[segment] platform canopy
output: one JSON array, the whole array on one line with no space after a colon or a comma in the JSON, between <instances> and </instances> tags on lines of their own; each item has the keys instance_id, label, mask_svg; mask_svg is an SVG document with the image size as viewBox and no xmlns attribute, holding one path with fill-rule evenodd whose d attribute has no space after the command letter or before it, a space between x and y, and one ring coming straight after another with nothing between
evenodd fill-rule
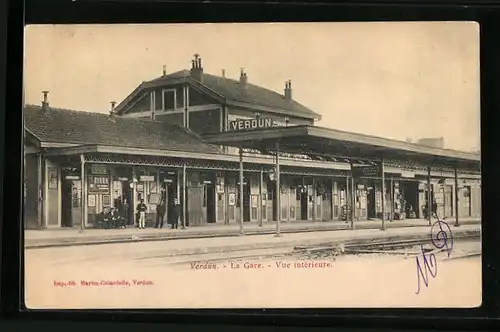
<instances>
[{"instance_id":1,"label":"platform canopy","mask_svg":"<svg viewBox=\"0 0 500 332\"><path fill-rule=\"evenodd\" d=\"M377 162L383 159L389 159L418 162L427 164L446 165L475 170L480 170L480 155L478 154L446 149L424 146L406 142L330 129L308 125L297 126L265 128L250 130L229 131L203 135L203 139L208 143L253 149L266 153L274 151L278 142L280 152L339 158L365 158Z\"/></svg>"}]
</instances>

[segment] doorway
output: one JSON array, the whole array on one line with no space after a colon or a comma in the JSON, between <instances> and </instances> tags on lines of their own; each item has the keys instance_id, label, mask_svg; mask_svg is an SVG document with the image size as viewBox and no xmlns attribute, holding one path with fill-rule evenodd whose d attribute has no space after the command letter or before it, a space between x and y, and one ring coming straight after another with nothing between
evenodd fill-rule
<instances>
[{"instance_id":1,"label":"doorway","mask_svg":"<svg viewBox=\"0 0 500 332\"><path fill-rule=\"evenodd\" d=\"M166 207L165 216L164 214L163 222L170 220L169 216L173 208L175 200L177 197L176 188L172 180L164 180L161 185L162 186L161 191L161 200L165 203ZM180 200L178 200L178 201L180 205Z\"/></svg>"},{"instance_id":2,"label":"doorway","mask_svg":"<svg viewBox=\"0 0 500 332\"><path fill-rule=\"evenodd\" d=\"M62 212L61 221L61 227L72 227L81 223L82 212L81 203L81 181L78 179L77 181L78 176L70 176L74 179L67 179L69 176L65 176L62 182L61 193L61 214Z\"/></svg>"},{"instance_id":3,"label":"doorway","mask_svg":"<svg viewBox=\"0 0 500 332\"><path fill-rule=\"evenodd\" d=\"M270 217L272 217L272 222L273 221L276 221L278 216L277 209L278 209L276 193L276 182L274 181L268 181L267 186L268 200L272 200L272 204L270 206ZM267 220L270 221L271 221L271 220Z\"/></svg>"},{"instance_id":4,"label":"doorway","mask_svg":"<svg viewBox=\"0 0 500 332\"><path fill-rule=\"evenodd\" d=\"M205 183L204 186L204 203L206 207L206 211L207 215L206 217L207 223L214 223L216 222L215 199L215 187L214 183L210 182L212 183Z\"/></svg>"},{"instance_id":5,"label":"doorway","mask_svg":"<svg viewBox=\"0 0 500 332\"><path fill-rule=\"evenodd\" d=\"M418 218L419 205L418 192L419 194L418 187L418 182L406 181L401 181L400 184L403 195L404 203L403 205L405 209L405 214L407 219L414 219Z\"/></svg>"},{"instance_id":6,"label":"doorway","mask_svg":"<svg viewBox=\"0 0 500 332\"><path fill-rule=\"evenodd\" d=\"M62 214L61 227L73 227L72 212L72 180L64 180L61 190L61 196L62 194L61 202Z\"/></svg>"},{"instance_id":7,"label":"doorway","mask_svg":"<svg viewBox=\"0 0 500 332\"><path fill-rule=\"evenodd\" d=\"M374 187L370 187L368 188L367 197L367 215L368 219L375 219L376 217L376 198L375 189Z\"/></svg>"},{"instance_id":8,"label":"doorway","mask_svg":"<svg viewBox=\"0 0 500 332\"><path fill-rule=\"evenodd\" d=\"M299 190L300 192L300 206L301 216L301 220L308 220L308 203L309 197L307 193L307 188L303 186L301 186Z\"/></svg>"},{"instance_id":9,"label":"doorway","mask_svg":"<svg viewBox=\"0 0 500 332\"><path fill-rule=\"evenodd\" d=\"M134 217L133 215L134 207L132 206L133 202L133 191L131 188L131 183L127 182L123 182L122 187L122 194L121 198L122 198L121 206L119 210L119 211L123 211L123 214L125 218L127 226L128 225L134 225Z\"/></svg>"}]
</instances>

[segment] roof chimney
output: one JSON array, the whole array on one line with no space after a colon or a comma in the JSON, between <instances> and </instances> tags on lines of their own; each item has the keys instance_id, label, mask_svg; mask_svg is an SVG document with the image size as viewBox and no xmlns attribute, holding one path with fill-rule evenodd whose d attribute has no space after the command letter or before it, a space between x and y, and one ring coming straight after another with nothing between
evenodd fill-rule
<instances>
[{"instance_id":1,"label":"roof chimney","mask_svg":"<svg viewBox=\"0 0 500 332\"><path fill-rule=\"evenodd\" d=\"M42 91L43 95L42 108L43 111L47 111L49 110L48 95L49 91Z\"/></svg>"},{"instance_id":2,"label":"roof chimney","mask_svg":"<svg viewBox=\"0 0 500 332\"><path fill-rule=\"evenodd\" d=\"M117 102L113 101L109 103L111 104L111 109L112 110L110 110L108 118L113 122L115 122L114 115L115 117L115 107L116 103Z\"/></svg>"},{"instance_id":3,"label":"roof chimney","mask_svg":"<svg viewBox=\"0 0 500 332\"><path fill-rule=\"evenodd\" d=\"M163 65L163 76L166 76L166 65Z\"/></svg>"},{"instance_id":4,"label":"roof chimney","mask_svg":"<svg viewBox=\"0 0 500 332\"><path fill-rule=\"evenodd\" d=\"M285 88L284 93L285 99L291 101L292 99L292 95L291 80L289 80L285 82Z\"/></svg>"},{"instance_id":5,"label":"roof chimney","mask_svg":"<svg viewBox=\"0 0 500 332\"><path fill-rule=\"evenodd\" d=\"M247 79L247 74L245 73L243 68L241 68L240 71L240 78L239 82L240 86L244 89L247 87L248 77Z\"/></svg>"},{"instance_id":6,"label":"roof chimney","mask_svg":"<svg viewBox=\"0 0 500 332\"><path fill-rule=\"evenodd\" d=\"M194 60L191 61L192 65L190 72L191 77L192 77L200 82L204 81L203 80L203 69L201 59L202 58L198 55L200 54L194 54Z\"/></svg>"}]
</instances>

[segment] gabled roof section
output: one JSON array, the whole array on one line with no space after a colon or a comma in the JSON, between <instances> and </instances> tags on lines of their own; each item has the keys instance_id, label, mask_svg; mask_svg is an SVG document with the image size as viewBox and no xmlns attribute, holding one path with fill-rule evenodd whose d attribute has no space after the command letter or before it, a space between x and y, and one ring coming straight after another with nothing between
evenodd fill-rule
<instances>
[{"instance_id":1,"label":"gabled roof section","mask_svg":"<svg viewBox=\"0 0 500 332\"><path fill-rule=\"evenodd\" d=\"M119 114L127 103L138 96L147 89L165 84L179 83L186 82L206 89L206 92L221 98L229 104L233 102L239 105L243 103L249 106L265 107L271 109L283 111L291 116L303 117L309 119L321 119L321 115L293 100L288 100L281 94L271 90L249 83L246 84L246 88L243 90L240 85L239 81L215 75L203 73L203 78L201 83L191 77L189 70L181 70L170 74L159 77L150 81L144 82L137 88L121 103L115 108Z\"/></svg>"},{"instance_id":2,"label":"gabled roof section","mask_svg":"<svg viewBox=\"0 0 500 332\"><path fill-rule=\"evenodd\" d=\"M44 111L40 106L26 105L24 113L26 129L42 142L59 143L81 145L104 145L121 147L204 153L221 153L217 147L203 142L198 136L177 125L145 119L130 118L115 116L112 119L106 114L55 108Z\"/></svg>"}]
</instances>

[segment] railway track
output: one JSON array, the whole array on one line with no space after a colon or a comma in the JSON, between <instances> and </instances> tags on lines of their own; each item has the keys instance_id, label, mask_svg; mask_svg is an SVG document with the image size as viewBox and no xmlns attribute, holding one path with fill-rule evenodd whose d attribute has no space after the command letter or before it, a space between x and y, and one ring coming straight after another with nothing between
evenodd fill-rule
<instances>
[{"instance_id":1,"label":"railway track","mask_svg":"<svg viewBox=\"0 0 500 332\"><path fill-rule=\"evenodd\" d=\"M410 257L416 256L421 254L421 249L415 250L407 250L409 248L423 244L431 244L431 238L421 238L417 239L412 239L396 241L379 241L368 243L354 244L356 243L347 244L344 246L336 244L334 245L317 245L294 247L291 251L290 249L271 253L262 251L253 253L232 255L228 256L224 255L219 257L199 257L195 260L192 259L180 260L169 264L178 265L201 261L209 263L218 263L227 261L271 259L296 258L299 256L317 256L323 259L330 259L334 260L336 256L343 255L370 254L399 255ZM481 238L479 234L466 234L454 237L454 241L475 240ZM449 259L457 259L476 256L480 256L482 252L474 252L463 255L449 257ZM434 252L441 251L429 246L423 249L427 252Z\"/></svg>"},{"instance_id":2,"label":"railway track","mask_svg":"<svg viewBox=\"0 0 500 332\"><path fill-rule=\"evenodd\" d=\"M299 253L310 253L310 254L323 252L327 251L338 252L339 254L344 253L389 253L389 251L394 251L422 244L431 244L433 240L429 237L417 238L405 240L391 241L376 241L368 243L348 243L344 245L334 244L330 245L326 244L322 245L315 245L294 247L294 252ZM481 238L479 232L475 233L463 234L453 237L453 241L462 240L472 240Z\"/></svg>"}]
</instances>

